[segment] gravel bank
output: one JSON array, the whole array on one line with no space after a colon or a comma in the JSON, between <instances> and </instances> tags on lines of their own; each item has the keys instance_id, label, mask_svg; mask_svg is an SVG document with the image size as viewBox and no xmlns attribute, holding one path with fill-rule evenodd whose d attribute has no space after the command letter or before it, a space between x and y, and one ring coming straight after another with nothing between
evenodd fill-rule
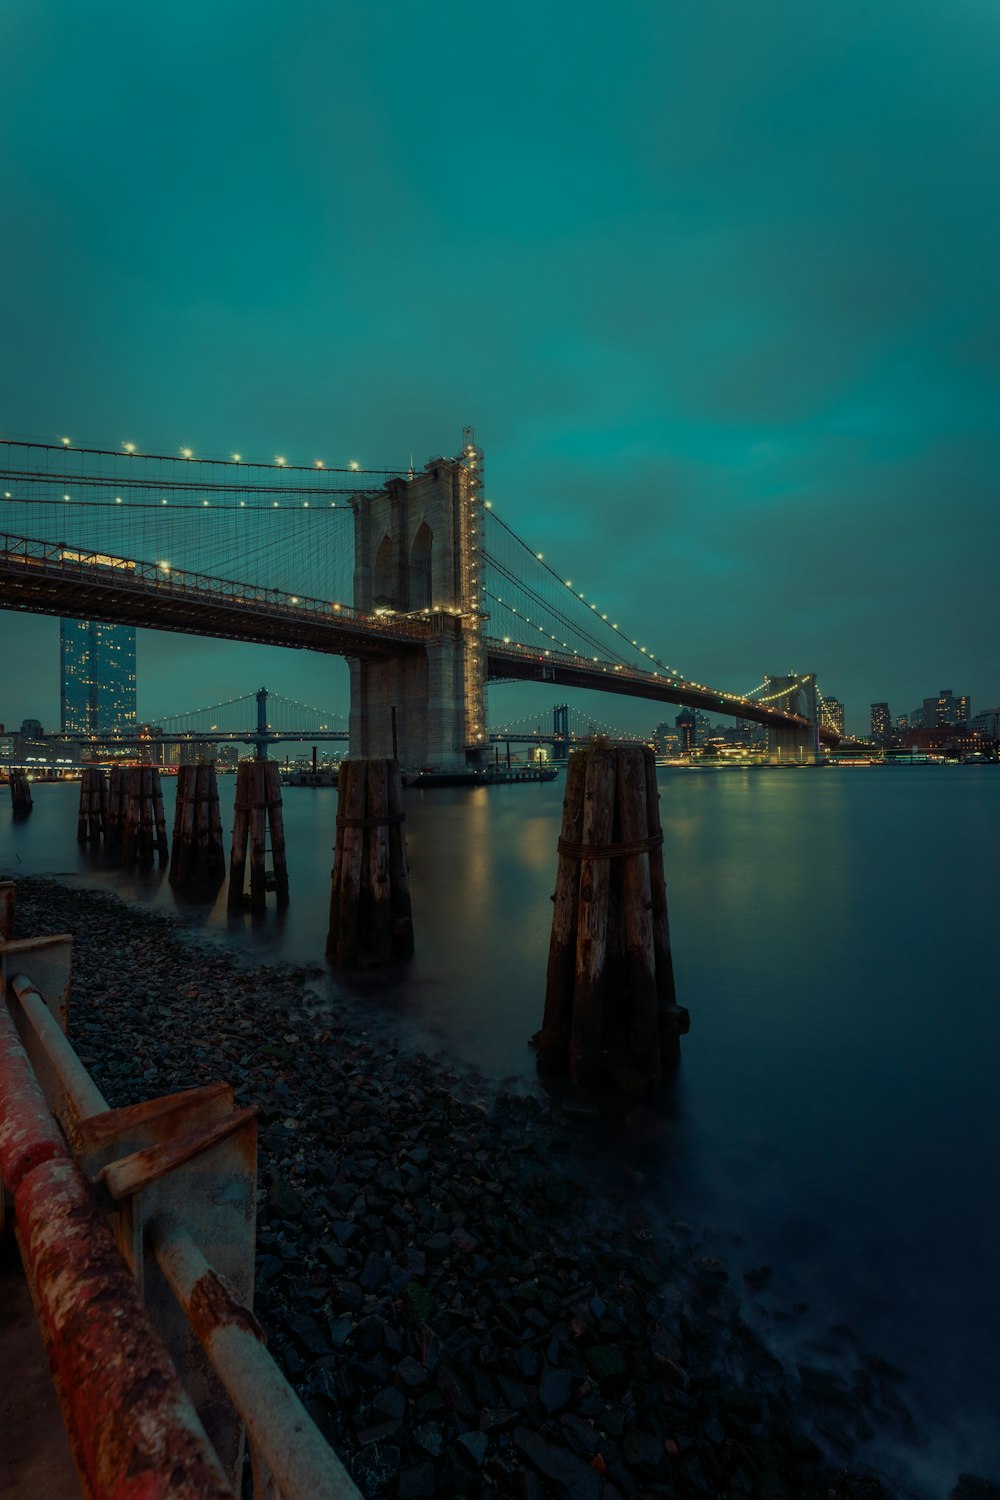
<instances>
[{"instance_id":1,"label":"gravel bank","mask_svg":"<svg viewBox=\"0 0 1000 1500\"><path fill-rule=\"evenodd\" d=\"M733 1276L683 1224L654 1230L624 1195L603 1195L586 1182L558 1103L497 1092L477 1077L398 1048L388 1028L361 1030L356 1011L317 1004L304 969L243 964L160 915L126 906L114 897L24 877L17 889L17 935L69 931L75 936L71 1040L113 1107L221 1078L260 1110L257 1312L276 1358L367 1497L560 1497L564 1500L739 1496L872 1500L897 1494L857 1456L872 1433L906 1434L911 1426L893 1370L859 1350L846 1370L817 1365L784 1368L742 1316L769 1279L768 1267Z\"/></svg>"}]
</instances>

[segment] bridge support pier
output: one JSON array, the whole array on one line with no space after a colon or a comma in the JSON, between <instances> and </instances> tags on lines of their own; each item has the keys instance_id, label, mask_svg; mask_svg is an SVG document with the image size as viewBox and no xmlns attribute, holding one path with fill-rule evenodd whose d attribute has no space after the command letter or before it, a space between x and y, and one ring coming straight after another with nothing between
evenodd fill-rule
<instances>
[{"instance_id":1,"label":"bridge support pier","mask_svg":"<svg viewBox=\"0 0 1000 1500\"><path fill-rule=\"evenodd\" d=\"M423 648L388 659L349 660L351 696L350 719L350 755L352 759L398 759L401 765L411 769L430 764L448 770L462 769L471 762L465 743L464 645L459 621L448 615L433 615L434 632ZM473 762L487 755L485 745L478 756L471 756ZM396 723L396 742L393 746L393 709Z\"/></svg>"},{"instance_id":2,"label":"bridge support pier","mask_svg":"<svg viewBox=\"0 0 1000 1500\"><path fill-rule=\"evenodd\" d=\"M774 765L805 764L814 764L819 760L810 733L795 726L780 725L768 728L768 763Z\"/></svg>"},{"instance_id":3,"label":"bridge support pier","mask_svg":"<svg viewBox=\"0 0 1000 1500\"><path fill-rule=\"evenodd\" d=\"M800 724L780 724L768 726L768 763L774 765L805 764L819 764L822 758L819 747L819 717L815 674L791 674L778 677L770 676L765 679L769 695L766 700L790 714L800 715L807 722Z\"/></svg>"}]
</instances>

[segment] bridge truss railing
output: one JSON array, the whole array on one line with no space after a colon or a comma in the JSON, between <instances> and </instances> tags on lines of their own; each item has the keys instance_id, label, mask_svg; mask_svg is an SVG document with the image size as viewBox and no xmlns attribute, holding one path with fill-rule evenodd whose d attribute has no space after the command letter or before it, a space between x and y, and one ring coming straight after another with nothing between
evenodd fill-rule
<instances>
[{"instance_id":1,"label":"bridge truss railing","mask_svg":"<svg viewBox=\"0 0 1000 1500\"><path fill-rule=\"evenodd\" d=\"M244 1432L249 1443L255 1495L280 1500L317 1496L352 1500L360 1494L267 1351L252 1312L256 1170L256 1109L235 1109L228 1085L211 1085L112 1111L66 1038L72 938L13 939L14 886L3 882L0 897L0 1167L13 1200L19 1244L47 1345L71 1446L92 1500L116 1500L133 1474L159 1472L155 1493L232 1500L241 1493ZM206 1426L195 1409L194 1392L205 1405Z\"/></svg>"},{"instance_id":2,"label":"bridge truss railing","mask_svg":"<svg viewBox=\"0 0 1000 1500\"><path fill-rule=\"evenodd\" d=\"M168 564L122 558L94 549L82 549L39 539L0 533L0 553L5 561L16 563L47 577L100 583L102 587L146 595L152 590L161 597L174 599L195 598L201 601L256 607L292 619L305 618L341 621L384 638L417 640L425 638L429 628L423 618L395 617L388 613L369 615L344 604L303 597L280 590L223 579L173 567Z\"/></svg>"}]
</instances>

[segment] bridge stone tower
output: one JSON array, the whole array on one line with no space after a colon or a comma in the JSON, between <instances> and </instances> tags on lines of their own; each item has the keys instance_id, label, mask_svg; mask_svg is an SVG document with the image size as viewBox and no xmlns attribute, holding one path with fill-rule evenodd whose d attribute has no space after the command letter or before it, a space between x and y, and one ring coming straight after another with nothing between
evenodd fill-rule
<instances>
[{"instance_id":1,"label":"bridge stone tower","mask_svg":"<svg viewBox=\"0 0 1000 1500\"><path fill-rule=\"evenodd\" d=\"M768 728L768 759L771 764L816 763L821 759L819 740L819 715L815 674L790 674L783 676L770 676L766 678L765 700L787 712L799 715L809 721L808 726L780 725Z\"/></svg>"},{"instance_id":2,"label":"bridge stone tower","mask_svg":"<svg viewBox=\"0 0 1000 1500\"><path fill-rule=\"evenodd\" d=\"M484 762L487 751L481 560L483 453L475 444L472 429L466 428L461 456L431 460L421 473L389 481L383 490L360 495L351 501L355 519L354 606L367 614L382 610L424 621L430 631L426 639L387 658L350 658L350 754L358 758L390 757L395 752L403 767L433 766L451 772Z\"/></svg>"}]
</instances>

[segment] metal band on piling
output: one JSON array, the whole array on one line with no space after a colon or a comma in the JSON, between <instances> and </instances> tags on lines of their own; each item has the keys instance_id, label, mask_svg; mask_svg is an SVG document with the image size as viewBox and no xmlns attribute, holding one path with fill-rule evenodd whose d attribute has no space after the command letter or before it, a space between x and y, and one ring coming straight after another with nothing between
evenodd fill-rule
<instances>
[{"instance_id":1,"label":"metal band on piling","mask_svg":"<svg viewBox=\"0 0 1000 1500\"><path fill-rule=\"evenodd\" d=\"M372 828L392 826L405 822L405 814L401 812L394 814L381 816L361 817L354 817L337 814L336 823L337 828L347 827Z\"/></svg>"},{"instance_id":2,"label":"metal band on piling","mask_svg":"<svg viewBox=\"0 0 1000 1500\"><path fill-rule=\"evenodd\" d=\"M558 852L571 858L593 860L626 858L650 852L663 845L663 835L662 831L643 839L601 846L573 842L560 837L557 846Z\"/></svg>"}]
</instances>

